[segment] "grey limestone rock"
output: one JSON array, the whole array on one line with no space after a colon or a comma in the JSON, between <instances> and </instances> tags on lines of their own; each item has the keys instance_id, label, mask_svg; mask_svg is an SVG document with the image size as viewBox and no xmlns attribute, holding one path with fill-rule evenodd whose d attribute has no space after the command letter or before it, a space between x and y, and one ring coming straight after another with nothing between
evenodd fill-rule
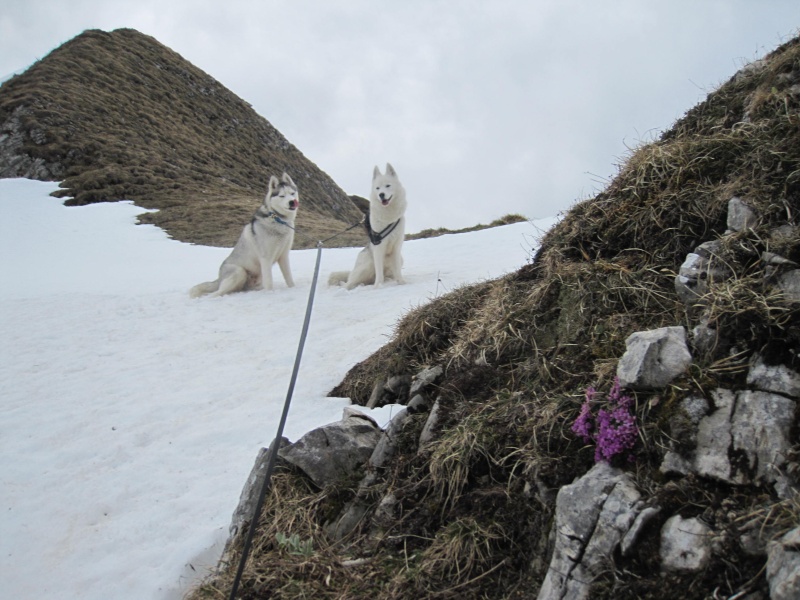
<instances>
[{"instance_id":1,"label":"grey limestone rock","mask_svg":"<svg viewBox=\"0 0 800 600\"><path fill-rule=\"evenodd\" d=\"M640 498L640 494L627 474L602 462L571 484L562 487L557 496L554 529L554 550L547 574L538 595L538 600L584 600L591 597L591 582L606 566L610 557L637 517Z\"/></svg>"},{"instance_id":2,"label":"grey limestone rock","mask_svg":"<svg viewBox=\"0 0 800 600\"><path fill-rule=\"evenodd\" d=\"M679 326L674 327L665 327L653 330L633 333L626 340L626 351L619 362L617 372L621 386L634 389L662 388L686 371L692 361L692 357L687 346L685 329Z\"/></svg>"},{"instance_id":3,"label":"grey limestone rock","mask_svg":"<svg viewBox=\"0 0 800 600\"><path fill-rule=\"evenodd\" d=\"M279 456L308 475L316 485L322 488L352 474L369 459L381 436L381 430L373 420L365 415L352 409L345 409L342 420L310 431L293 444L279 450Z\"/></svg>"},{"instance_id":4,"label":"grey limestone rock","mask_svg":"<svg viewBox=\"0 0 800 600\"><path fill-rule=\"evenodd\" d=\"M768 545L767 578L769 584L771 600L797 600L800 596L800 526L790 531L776 541L772 542Z\"/></svg>"},{"instance_id":5,"label":"grey limestone rock","mask_svg":"<svg viewBox=\"0 0 800 600\"><path fill-rule=\"evenodd\" d=\"M800 398L800 373L797 372L784 365L769 365L764 362L764 358L760 355L756 355L750 370L747 374L747 384L758 390L765 392L773 392L796 398Z\"/></svg>"},{"instance_id":6,"label":"grey limestone rock","mask_svg":"<svg viewBox=\"0 0 800 600\"><path fill-rule=\"evenodd\" d=\"M667 571L686 571L695 572L704 569L709 563L712 553L712 529L696 518L683 519L680 515L676 515L667 520L661 530L661 545L660 550L662 562L662 570Z\"/></svg>"},{"instance_id":7,"label":"grey limestone rock","mask_svg":"<svg viewBox=\"0 0 800 600\"><path fill-rule=\"evenodd\" d=\"M778 284L786 299L792 302L800 302L800 269L794 269L781 275L778 281Z\"/></svg>"},{"instance_id":8,"label":"grey limestone rock","mask_svg":"<svg viewBox=\"0 0 800 600\"><path fill-rule=\"evenodd\" d=\"M758 226L758 218L754 211L741 199L737 197L733 197L728 203L727 226L730 231L738 232Z\"/></svg>"}]
</instances>

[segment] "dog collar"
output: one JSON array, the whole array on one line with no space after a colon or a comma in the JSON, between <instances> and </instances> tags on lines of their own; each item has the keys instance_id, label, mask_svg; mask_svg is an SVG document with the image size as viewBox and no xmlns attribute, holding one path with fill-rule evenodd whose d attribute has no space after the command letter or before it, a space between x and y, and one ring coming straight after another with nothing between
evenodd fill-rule
<instances>
[{"instance_id":1,"label":"dog collar","mask_svg":"<svg viewBox=\"0 0 800 600\"><path fill-rule=\"evenodd\" d=\"M294 227L282 218L277 212L273 211L269 211L265 216L267 218L271 218L278 223L286 226L290 228L290 229L294 229Z\"/></svg>"}]
</instances>

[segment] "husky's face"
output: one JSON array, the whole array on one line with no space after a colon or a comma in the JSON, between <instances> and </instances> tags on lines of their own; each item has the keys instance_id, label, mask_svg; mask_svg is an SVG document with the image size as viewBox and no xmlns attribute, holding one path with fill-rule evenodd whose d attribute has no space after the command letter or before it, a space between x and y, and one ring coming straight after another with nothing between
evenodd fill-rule
<instances>
[{"instance_id":1,"label":"husky's face","mask_svg":"<svg viewBox=\"0 0 800 600\"><path fill-rule=\"evenodd\" d=\"M391 165L387 163L386 173L382 174L376 165L373 174L373 178L372 197L375 201L379 202L384 206L388 206L396 194L399 183L395 172Z\"/></svg>"},{"instance_id":2,"label":"husky's face","mask_svg":"<svg viewBox=\"0 0 800 600\"><path fill-rule=\"evenodd\" d=\"M299 194L296 186L288 174L284 173L280 181L274 176L271 177L265 203L270 209L283 214L289 214L296 210L299 206Z\"/></svg>"}]
</instances>

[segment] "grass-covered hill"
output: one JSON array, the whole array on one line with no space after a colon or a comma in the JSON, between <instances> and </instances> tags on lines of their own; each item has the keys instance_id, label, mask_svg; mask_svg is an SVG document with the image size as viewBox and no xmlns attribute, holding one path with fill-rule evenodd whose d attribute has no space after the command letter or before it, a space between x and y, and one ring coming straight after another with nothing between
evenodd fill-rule
<instances>
[{"instance_id":1,"label":"grass-covered hill","mask_svg":"<svg viewBox=\"0 0 800 600\"><path fill-rule=\"evenodd\" d=\"M269 177L287 171L299 186L302 202L295 247L308 245L362 218L351 199L325 174L244 101L202 71L154 39L129 28L109 32L89 30L72 39L0 87L0 177L26 177L62 182L58 195L73 205L128 199L158 212L143 215L140 220L162 226L174 239L207 245L232 246L264 195ZM358 227L330 244L357 245L367 241L362 229Z\"/></svg>"},{"instance_id":2,"label":"grass-covered hill","mask_svg":"<svg viewBox=\"0 0 800 600\"><path fill-rule=\"evenodd\" d=\"M745 389L748 363L756 353L800 371L800 305L783 296L765 274L765 251L800 264L800 41L797 37L735 75L655 141L635 149L603 192L574 206L544 238L534 259L514 274L454 291L406 314L388 344L352 370L332 393L365 405L377 381L391 375L412 375L435 364L445 369L437 391L441 412L433 440L421 447L417 442L428 414L413 414L403 427L392 462L378 471L369 493L359 497L369 506L363 521L345 540L333 541L323 529L355 495L359 478L320 491L296 470L281 470L274 479L241 587L245 598L535 598L549 565L556 490L584 474L594 464L593 450L571 431L589 386L608 391L630 333L666 326L696 327L699 308L685 305L676 294L675 277L688 254L704 241L720 240L719 252L732 276L712 286L697 303L721 342L695 355L691 369L664 389L633 393L639 432L634 461L621 465L662 512L645 531L638 551L630 556L611 555L604 573L594 583L592 598L645 599L768 598L764 555L744 547L738 534L745 528L775 537L800 524L800 500L780 499L769 487L729 484L697 476L673 477L658 470L668 448L682 441L674 420L679 403L691 393L707 397L714 388ZM661 574L659 567L659 529L670 514L701 518L720 532L711 565L701 572ZM758 225L726 236L727 204L734 196L745 200L759 216ZM235 559L191 598L227 597ZM800 466L799 418L795 413L786 471L797 486ZM296 536L297 547L280 542L280 535ZM391 519L378 503L391 498Z\"/></svg>"}]
</instances>

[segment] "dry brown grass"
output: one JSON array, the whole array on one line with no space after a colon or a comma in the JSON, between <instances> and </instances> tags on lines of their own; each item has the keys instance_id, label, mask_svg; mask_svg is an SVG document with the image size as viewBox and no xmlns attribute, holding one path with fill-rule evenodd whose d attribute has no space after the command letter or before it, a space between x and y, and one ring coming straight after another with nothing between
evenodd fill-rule
<instances>
[{"instance_id":1,"label":"dry brown grass","mask_svg":"<svg viewBox=\"0 0 800 600\"><path fill-rule=\"evenodd\" d=\"M298 237L298 247L313 247L318 239L361 218L361 213L347 195L325 174L246 103L208 75L154 39L128 28L109 32L89 30L66 43L0 88L0 125L13 114L19 115L27 137L23 151L50 164L53 180L63 181L58 197L70 198L66 204L81 205L96 202L129 199L144 207L160 210L143 217L141 221L160 225L176 240L211 245L232 246L265 194L269 177L287 171L299 185L302 203L298 226L305 235ZM360 245L368 239L358 228L346 237L332 241L330 245Z\"/></svg>"},{"instance_id":2,"label":"dry brown grass","mask_svg":"<svg viewBox=\"0 0 800 600\"><path fill-rule=\"evenodd\" d=\"M702 394L718 386L744 388L747 362L755 351L799 369L800 307L776 292L759 259L762 251L778 251L788 259L800 261L800 233L776 237L772 230L785 224L797 226L800 209L800 97L791 87L800 84L800 39L778 48L761 69L752 69L728 81L654 143L637 148L605 191L575 206L545 237L533 263L498 280L464 287L409 312L398 324L392 341L354 369L333 392L364 404L378 376L413 372L432 363L447 367L437 393L443 413L436 439L420 451L414 443L423 421L412 418L393 463L380 476L374 503L389 490L398 500L398 519L388 530L372 531L369 522L336 553L365 557L370 585L343 583L353 598L522 598L534 595L547 567L547 536L552 523L555 490L587 471L593 455L570 431L588 385L608 389L627 336L635 331L673 324L693 325L693 313L676 298L673 279L689 250L725 235L727 201L736 194L757 210L761 221L752 230L725 237L720 256L735 275L727 281L713 283L699 303L733 346L704 357L667 389L634 395L642 435L634 465L624 465L663 513L645 534L635 557L617 557L595 584L592 597L668 599L678 588L687 600L765 591L762 558L746 555L734 540L740 524L752 522L776 535L797 524L797 503L777 503L766 489L723 485L690 476L669 481L657 470L666 448L675 407L689 392ZM677 513L715 520L723 550L703 574L659 575L658 532L665 518ZM297 588L275 597L313 597L328 575L319 570L305 573ZM256 559L269 566L277 559L274 549ZM798 480L797 462L793 457L788 474ZM336 512L331 499L318 501Z\"/></svg>"}]
</instances>

